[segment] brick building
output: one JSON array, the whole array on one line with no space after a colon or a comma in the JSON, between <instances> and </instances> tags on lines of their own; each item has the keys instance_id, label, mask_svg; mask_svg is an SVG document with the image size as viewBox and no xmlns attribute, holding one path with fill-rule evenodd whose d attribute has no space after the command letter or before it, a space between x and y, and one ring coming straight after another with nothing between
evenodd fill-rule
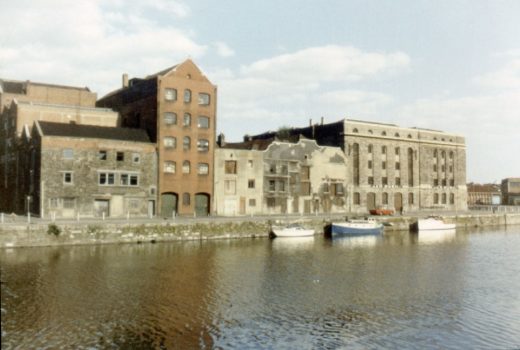
<instances>
[{"instance_id":1,"label":"brick building","mask_svg":"<svg viewBox=\"0 0 520 350\"><path fill-rule=\"evenodd\" d=\"M502 198L501 189L499 185L491 184L483 184L469 183L467 185L468 205L498 205L502 203Z\"/></svg>"},{"instance_id":2,"label":"brick building","mask_svg":"<svg viewBox=\"0 0 520 350\"><path fill-rule=\"evenodd\" d=\"M29 169L20 187L30 207L30 211L44 217L98 217L151 216L155 214L156 196L156 170L157 163L155 149L144 130L124 128L71 124L36 121L30 138L23 135L24 160L24 168Z\"/></svg>"},{"instance_id":3,"label":"brick building","mask_svg":"<svg viewBox=\"0 0 520 350\"><path fill-rule=\"evenodd\" d=\"M150 138L156 145L158 156L158 171L159 214L165 217L169 217L177 213L187 215L206 215L211 212L210 204L213 197L213 160L215 139L217 87L211 83L191 60L187 60L182 63L142 79L134 78L130 80L123 74L123 87L107 95L97 101L97 106L111 108L120 113L122 126L146 130Z\"/></svg>"},{"instance_id":4,"label":"brick building","mask_svg":"<svg viewBox=\"0 0 520 350\"><path fill-rule=\"evenodd\" d=\"M290 139L301 135L317 141L321 145L341 147L347 157L347 198L349 211L363 213L371 209L386 207L399 212L429 209L436 210L467 210L466 169L466 152L465 141L463 137L433 130L399 127L395 125L345 119L334 123L324 124L312 124L308 127L285 129L278 132L270 132L254 136L253 139L269 139L276 136Z\"/></svg>"}]
</instances>

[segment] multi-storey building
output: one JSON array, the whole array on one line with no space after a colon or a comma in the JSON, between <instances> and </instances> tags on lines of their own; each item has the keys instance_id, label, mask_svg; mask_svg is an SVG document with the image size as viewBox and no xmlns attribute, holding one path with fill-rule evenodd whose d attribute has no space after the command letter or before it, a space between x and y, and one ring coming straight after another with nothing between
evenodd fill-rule
<instances>
[{"instance_id":1,"label":"multi-storey building","mask_svg":"<svg viewBox=\"0 0 520 350\"><path fill-rule=\"evenodd\" d=\"M339 147L318 146L315 140L302 139L295 143L281 142L273 140L247 140L241 143L225 143L221 137L215 156L215 207L218 215L241 215L298 213L302 214L346 212L346 157Z\"/></svg>"},{"instance_id":2,"label":"multi-storey building","mask_svg":"<svg viewBox=\"0 0 520 350\"><path fill-rule=\"evenodd\" d=\"M21 194L20 184L26 170L22 166L22 159L25 155L21 149L21 137L25 130L29 136L35 120L70 123L114 126L118 126L118 114L108 109L95 108L96 95L87 88L5 80L0 80L0 211L9 212L23 212L26 208L26 200Z\"/></svg>"},{"instance_id":3,"label":"multi-storey building","mask_svg":"<svg viewBox=\"0 0 520 350\"><path fill-rule=\"evenodd\" d=\"M97 217L154 216L156 200L156 158L155 147L144 130L114 127L109 127L36 121L31 135L23 135L22 141L25 156L22 158L23 168L27 169L19 187L30 211L44 217Z\"/></svg>"},{"instance_id":4,"label":"multi-storey building","mask_svg":"<svg viewBox=\"0 0 520 350\"><path fill-rule=\"evenodd\" d=\"M120 113L122 126L146 130L152 142L156 143L158 158L158 174L159 214L168 218L177 213L187 215L207 215L211 210L210 205L213 195L213 157L215 140L217 87L211 83L191 60L187 60L182 63L142 79L134 78L130 80L124 74L122 88L106 95L97 102L97 106L112 108Z\"/></svg>"},{"instance_id":5,"label":"multi-storey building","mask_svg":"<svg viewBox=\"0 0 520 350\"><path fill-rule=\"evenodd\" d=\"M395 125L345 119L335 123L310 125L304 128L295 128L283 130L277 133L288 138L300 135L316 140L318 144L341 147L347 157L347 197L349 211L362 213L378 207L387 207L398 212L429 209L442 210L467 210L466 171L466 152L465 141L463 137L433 130L399 127ZM269 139L275 136L277 132L270 132L252 137L255 139Z\"/></svg>"},{"instance_id":6,"label":"multi-storey building","mask_svg":"<svg viewBox=\"0 0 520 350\"><path fill-rule=\"evenodd\" d=\"M503 179L501 185L503 197L503 204L508 205L520 205L520 178L507 178Z\"/></svg>"},{"instance_id":7,"label":"multi-storey building","mask_svg":"<svg viewBox=\"0 0 520 350\"><path fill-rule=\"evenodd\" d=\"M502 203L502 198L501 189L499 185L493 184L481 184L469 183L467 185L468 205L498 205Z\"/></svg>"}]
</instances>

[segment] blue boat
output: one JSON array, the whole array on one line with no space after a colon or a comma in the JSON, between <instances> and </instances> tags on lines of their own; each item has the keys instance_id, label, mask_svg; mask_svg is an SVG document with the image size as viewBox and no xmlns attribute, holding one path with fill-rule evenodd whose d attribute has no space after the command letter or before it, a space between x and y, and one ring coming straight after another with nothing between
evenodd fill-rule
<instances>
[{"instance_id":1,"label":"blue boat","mask_svg":"<svg viewBox=\"0 0 520 350\"><path fill-rule=\"evenodd\" d=\"M329 234L331 238L337 237L348 236L378 235L382 234L383 230L383 225L374 220L349 220L349 221L338 223L333 223L330 225Z\"/></svg>"}]
</instances>

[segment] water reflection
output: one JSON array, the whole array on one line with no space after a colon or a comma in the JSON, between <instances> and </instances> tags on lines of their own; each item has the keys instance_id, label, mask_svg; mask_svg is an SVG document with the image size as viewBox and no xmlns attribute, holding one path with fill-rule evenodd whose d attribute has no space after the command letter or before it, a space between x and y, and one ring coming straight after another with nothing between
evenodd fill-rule
<instances>
[{"instance_id":1,"label":"water reflection","mask_svg":"<svg viewBox=\"0 0 520 350\"><path fill-rule=\"evenodd\" d=\"M456 229L448 229L446 230L431 230L419 231L416 235L417 242L420 244L430 244L441 243L451 241L456 239Z\"/></svg>"},{"instance_id":2,"label":"water reflection","mask_svg":"<svg viewBox=\"0 0 520 350\"><path fill-rule=\"evenodd\" d=\"M520 338L520 281L510 278L520 273L520 232L456 233L434 238L437 244L421 241L423 237L406 233L371 237L353 237L330 241L318 237L159 244L21 249L0 252L2 327L2 346L8 348L320 348L515 348Z\"/></svg>"}]
</instances>

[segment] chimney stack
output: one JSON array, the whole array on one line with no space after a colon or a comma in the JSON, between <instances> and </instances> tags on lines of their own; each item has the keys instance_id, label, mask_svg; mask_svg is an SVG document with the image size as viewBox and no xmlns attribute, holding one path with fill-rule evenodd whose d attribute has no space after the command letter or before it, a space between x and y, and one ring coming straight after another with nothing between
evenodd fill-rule
<instances>
[{"instance_id":1,"label":"chimney stack","mask_svg":"<svg viewBox=\"0 0 520 350\"><path fill-rule=\"evenodd\" d=\"M225 135L222 133L220 133L217 137L217 143L219 147L221 147L225 146L226 142L225 141Z\"/></svg>"},{"instance_id":2,"label":"chimney stack","mask_svg":"<svg viewBox=\"0 0 520 350\"><path fill-rule=\"evenodd\" d=\"M324 118L322 115L321 120L321 125L325 124L324 123Z\"/></svg>"},{"instance_id":3,"label":"chimney stack","mask_svg":"<svg viewBox=\"0 0 520 350\"><path fill-rule=\"evenodd\" d=\"M129 85L128 74L126 73L125 72L122 76L122 86L123 88L127 88Z\"/></svg>"}]
</instances>

